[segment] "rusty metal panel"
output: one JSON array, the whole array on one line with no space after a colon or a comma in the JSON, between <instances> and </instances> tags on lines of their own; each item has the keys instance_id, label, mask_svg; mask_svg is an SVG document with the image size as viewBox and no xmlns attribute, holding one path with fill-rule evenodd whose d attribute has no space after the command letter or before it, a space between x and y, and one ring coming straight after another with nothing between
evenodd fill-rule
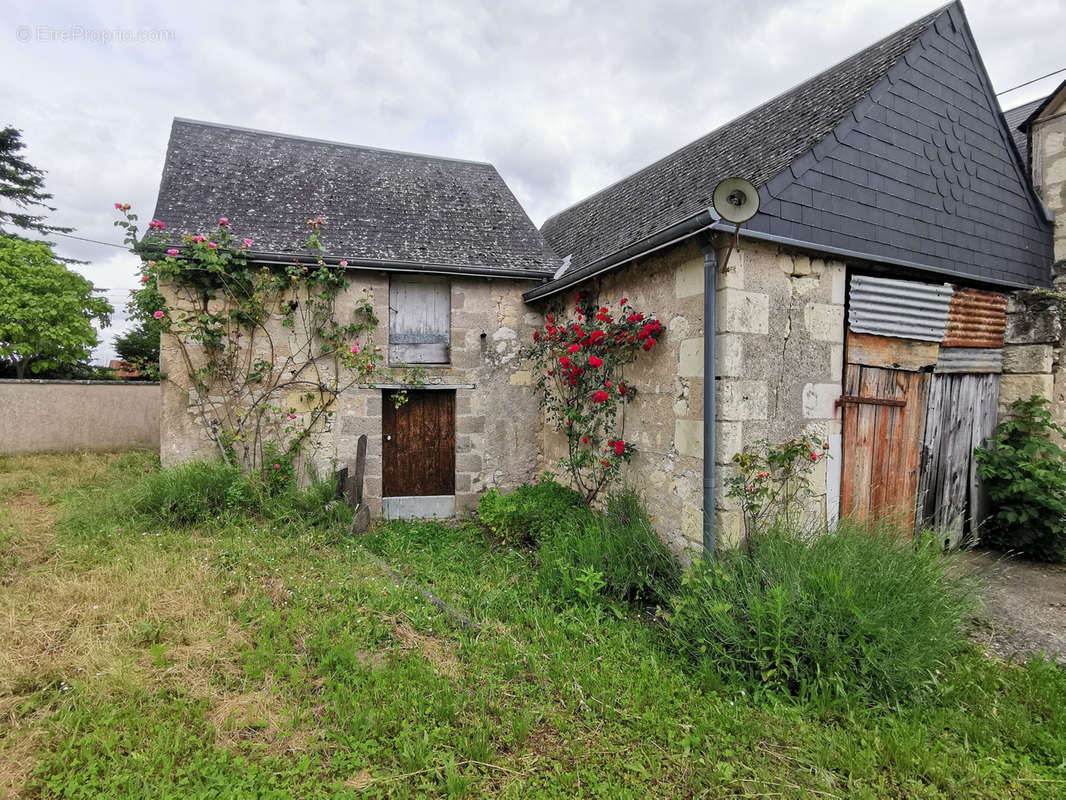
<instances>
[{"instance_id":1,"label":"rusty metal panel","mask_svg":"<svg viewBox=\"0 0 1066 800\"><path fill-rule=\"evenodd\" d=\"M949 284L933 284L858 275L853 275L850 282L849 311L849 326L854 332L925 341L941 342L948 324L948 316L953 290Z\"/></svg>"},{"instance_id":2,"label":"rusty metal panel","mask_svg":"<svg viewBox=\"0 0 1066 800\"><path fill-rule=\"evenodd\" d=\"M998 374L1002 372L1003 348L971 347L945 347L941 346L934 372L939 373L993 373Z\"/></svg>"},{"instance_id":3,"label":"rusty metal panel","mask_svg":"<svg viewBox=\"0 0 1066 800\"><path fill-rule=\"evenodd\" d=\"M948 314L948 323L943 342L945 347L986 348L1003 348L1006 325L1006 296L1001 293L967 288L955 287Z\"/></svg>"}]
</instances>

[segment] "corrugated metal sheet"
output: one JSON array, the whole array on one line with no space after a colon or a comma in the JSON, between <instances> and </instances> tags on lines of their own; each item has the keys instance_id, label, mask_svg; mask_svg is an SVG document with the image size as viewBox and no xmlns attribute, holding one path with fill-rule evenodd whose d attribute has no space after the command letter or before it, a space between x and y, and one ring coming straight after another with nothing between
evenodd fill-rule
<instances>
[{"instance_id":1,"label":"corrugated metal sheet","mask_svg":"<svg viewBox=\"0 0 1066 800\"><path fill-rule=\"evenodd\" d=\"M942 341L948 322L948 316L953 290L949 284L932 284L857 275L853 275L850 284L849 313L849 326L853 331L877 335L937 342Z\"/></svg>"},{"instance_id":2,"label":"corrugated metal sheet","mask_svg":"<svg viewBox=\"0 0 1066 800\"><path fill-rule=\"evenodd\" d=\"M934 371L938 373L1002 373L1003 350L999 348L975 347L946 347L942 346L939 350L938 359Z\"/></svg>"},{"instance_id":3,"label":"corrugated metal sheet","mask_svg":"<svg viewBox=\"0 0 1066 800\"><path fill-rule=\"evenodd\" d=\"M967 288L955 287L951 300L948 315L948 323L943 342L946 347L979 348L1001 348L1004 343L1004 335L1006 327L1006 296L1000 293Z\"/></svg>"}]
</instances>

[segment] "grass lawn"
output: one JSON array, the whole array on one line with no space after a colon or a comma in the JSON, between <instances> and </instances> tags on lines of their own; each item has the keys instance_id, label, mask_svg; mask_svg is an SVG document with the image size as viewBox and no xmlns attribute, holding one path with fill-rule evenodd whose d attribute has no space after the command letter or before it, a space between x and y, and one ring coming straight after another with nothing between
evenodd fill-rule
<instances>
[{"instance_id":1,"label":"grass lawn","mask_svg":"<svg viewBox=\"0 0 1066 800\"><path fill-rule=\"evenodd\" d=\"M0 796L145 798L316 797L889 797L1066 797L1066 674L1045 662L1003 666L974 651L943 670L937 692L917 708L815 706L741 693L670 655L658 626L629 614L560 607L538 595L529 553L489 547L478 525L390 524L354 541L327 527L316 531L234 516L193 528L171 529L141 519L122 504L127 492L156 465L150 454L0 457ZM369 550L477 621L479 632L463 631L408 586L398 585L365 551Z\"/></svg>"}]
</instances>

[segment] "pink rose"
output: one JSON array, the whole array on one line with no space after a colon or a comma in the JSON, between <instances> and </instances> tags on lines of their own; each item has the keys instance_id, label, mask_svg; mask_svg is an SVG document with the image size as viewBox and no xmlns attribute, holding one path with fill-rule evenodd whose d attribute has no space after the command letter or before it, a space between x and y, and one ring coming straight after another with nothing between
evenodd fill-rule
<instances>
[{"instance_id":1,"label":"pink rose","mask_svg":"<svg viewBox=\"0 0 1066 800\"><path fill-rule=\"evenodd\" d=\"M177 256L179 252L177 249L173 248L166 250L168 256Z\"/></svg>"},{"instance_id":2,"label":"pink rose","mask_svg":"<svg viewBox=\"0 0 1066 800\"><path fill-rule=\"evenodd\" d=\"M339 263L340 266L344 267L348 266L348 264L347 260L341 260Z\"/></svg>"},{"instance_id":3,"label":"pink rose","mask_svg":"<svg viewBox=\"0 0 1066 800\"><path fill-rule=\"evenodd\" d=\"M224 226L228 225L228 218L224 217L220 217L219 220L219 224L220 226Z\"/></svg>"},{"instance_id":4,"label":"pink rose","mask_svg":"<svg viewBox=\"0 0 1066 800\"><path fill-rule=\"evenodd\" d=\"M361 350L360 349L360 348L357 343L356 345L352 346L351 349L351 353L354 354L359 354Z\"/></svg>"},{"instance_id":5,"label":"pink rose","mask_svg":"<svg viewBox=\"0 0 1066 800\"><path fill-rule=\"evenodd\" d=\"M165 315L163 311L162 310L158 310L153 313L153 317L158 320L158 319L162 319Z\"/></svg>"},{"instance_id":6,"label":"pink rose","mask_svg":"<svg viewBox=\"0 0 1066 800\"><path fill-rule=\"evenodd\" d=\"M274 469L280 469L281 466L280 463L275 463L274 465Z\"/></svg>"},{"instance_id":7,"label":"pink rose","mask_svg":"<svg viewBox=\"0 0 1066 800\"><path fill-rule=\"evenodd\" d=\"M149 281L149 277L147 276L142 276L139 281L143 284L147 283Z\"/></svg>"},{"instance_id":8,"label":"pink rose","mask_svg":"<svg viewBox=\"0 0 1066 800\"><path fill-rule=\"evenodd\" d=\"M208 247L212 249L216 249L218 245L214 242L208 242Z\"/></svg>"},{"instance_id":9,"label":"pink rose","mask_svg":"<svg viewBox=\"0 0 1066 800\"><path fill-rule=\"evenodd\" d=\"M114 207L117 211L122 209L122 204L118 202L114 203Z\"/></svg>"},{"instance_id":10,"label":"pink rose","mask_svg":"<svg viewBox=\"0 0 1066 800\"><path fill-rule=\"evenodd\" d=\"M148 266L154 266L156 265L156 261L151 260L147 262Z\"/></svg>"},{"instance_id":11,"label":"pink rose","mask_svg":"<svg viewBox=\"0 0 1066 800\"><path fill-rule=\"evenodd\" d=\"M195 243L200 243L204 241L205 239L206 238L201 235L196 235L192 237L192 241Z\"/></svg>"},{"instance_id":12,"label":"pink rose","mask_svg":"<svg viewBox=\"0 0 1066 800\"><path fill-rule=\"evenodd\" d=\"M288 418L292 420L297 418L295 413L290 413Z\"/></svg>"},{"instance_id":13,"label":"pink rose","mask_svg":"<svg viewBox=\"0 0 1066 800\"><path fill-rule=\"evenodd\" d=\"M252 238L244 238L243 241L244 246L247 247L251 246L252 242Z\"/></svg>"}]
</instances>

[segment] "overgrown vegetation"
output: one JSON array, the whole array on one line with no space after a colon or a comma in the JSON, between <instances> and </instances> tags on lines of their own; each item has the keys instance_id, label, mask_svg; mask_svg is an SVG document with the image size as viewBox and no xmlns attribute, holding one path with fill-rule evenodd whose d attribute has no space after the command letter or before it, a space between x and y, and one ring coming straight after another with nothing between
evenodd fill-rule
<instances>
[{"instance_id":1,"label":"overgrown vegetation","mask_svg":"<svg viewBox=\"0 0 1066 800\"><path fill-rule=\"evenodd\" d=\"M840 700L830 703L749 690L677 654L662 624L544 595L536 552L489 543L481 525L395 522L352 540L342 525L277 524L267 512L209 515L182 527L129 507L161 473L150 455L0 457L0 792L32 798L459 797L542 798L751 796L845 798L1061 797L1066 775L1066 673L1045 660L1005 666L967 648L946 663L919 704ZM369 558L367 549L478 622L478 632L462 629Z\"/></svg>"},{"instance_id":2,"label":"overgrown vegetation","mask_svg":"<svg viewBox=\"0 0 1066 800\"><path fill-rule=\"evenodd\" d=\"M697 560L671 604L670 627L675 645L701 667L736 685L809 699L895 704L910 704L930 696L948 665L967 645L963 627L975 608L967 583L951 571L951 562L934 540L911 540L892 528L841 522L834 531L808 540L785 529L773 529L753 538L749 552L728 551L715 561Z\"/></svg>"},{"instance_id":3,"label":"overgrown vegetation","mask_svg":"<svg viewBox=\"0 0 1066 800\"><path fill-rule=\"evenodd\" d=\"M1053 423L1046 399L1035 396L1028 399L1019 399L1012 404L1010 416L998 425L995 435L986 446L977 448L975 452L979 473L988 492L992 513L980 531L980 543L996 549L1013 551L1034 559L1059 562L1066 560L1066 452L1051 439L1056 435L1066 437L1066 431Z\"/></svg>"}]
</instances>

